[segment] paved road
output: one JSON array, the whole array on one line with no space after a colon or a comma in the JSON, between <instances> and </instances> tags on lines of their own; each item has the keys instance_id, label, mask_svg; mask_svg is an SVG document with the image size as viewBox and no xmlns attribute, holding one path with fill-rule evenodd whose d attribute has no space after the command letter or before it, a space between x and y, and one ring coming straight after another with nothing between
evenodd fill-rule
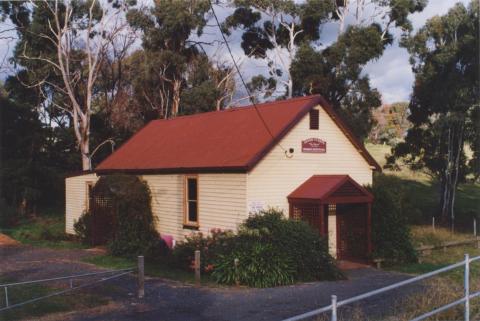
<instances>
[{"instance_id":1,"label":"paved road","mask_svg":"<svg viewBox=\"0 0 480 321\"><path fill-rule=\"evenodd\" d=\"M146 297L143 303L139 302L134 299L125 302L120 309L93 316L82 315L73 319L78 320L98 321L103 320L117 321L130 320L181 321L226 320L230 321L243 320L279 320L330 304L330 294L336 294L340 300L408 278L406 275L386 272L368 268L349 272L349 280L334 282L320 282L276 288L262 289L197 288L176 283L157 280L149 280L146 284ZM419 287L393 291L388 295L382 295L367 300L358 305L344 309L341 314L348 315L358 312L359 308L366 315L379 317L390 310L398 298L418 289Z\"/></svg>"},{"instance_id":2,"label":"paved road","mask_svg":"<svg viewBox=\"0 0 480 321\"><path fill-rule=\"evenodd\" d=\"M222 321L253 320L279 320L330 304L330 296L335 293L340 300L406 279L407 275L382 271L370 268L348 271L348 280L333 282L319 282L290 286L265 289L231 288L200 288L176 282L157 279L146 279L146 298L139 302L135 297L135 281L132 276L112 281L121 290L105 294L113 300L113 304L89 311L74 312L56 317L50 315L47 320L125 321L129 320L142 321L203 321L218 320ZM9 247L0 247L0 256L2 260L0 267L0 276L21 280L31 280L45 277L60 276L99 269L89 264L79 262L81 258L92 255L92 252L84 250L55 250L23 246ZM410 287L404 290L398 290L387 295L381 295L362 302L360 306L343 310L343 313L349 315L361 309L366 315L378 317L389 311L399 297L420 289ZM104 286L86 290L104 294Z\"/></svg>"}]
</instances>

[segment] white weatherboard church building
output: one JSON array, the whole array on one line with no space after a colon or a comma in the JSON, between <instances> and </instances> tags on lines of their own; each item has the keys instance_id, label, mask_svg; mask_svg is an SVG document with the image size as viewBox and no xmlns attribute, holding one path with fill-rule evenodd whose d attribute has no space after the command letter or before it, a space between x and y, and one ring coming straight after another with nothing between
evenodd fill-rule
<instances>
[{"instance_id":1,"label":"white weatherboard church building","mask_svg":"<svg viewBox=\"0 0 480 321\"><path fill-rule=\"evenodd\" d=\"M150 122L91 172L66 178L66 232L74 233L73 224L88 207L89 191L100 175L123 173L136 175L149 184L152 197L152 210L157 219L157 229L163 235L170 235L177 241L183 240L184 236L196 231L207 233L214 228L235 230L251 213L272 207L283 210L286 216L307 221L328 239L331 253L339 259L365 259L371 251L370 229L372 196L363 186L372 184L372 173L380 167L325 100L320 96L316 95L250 106Z\"/></svg>"}]
</instances>

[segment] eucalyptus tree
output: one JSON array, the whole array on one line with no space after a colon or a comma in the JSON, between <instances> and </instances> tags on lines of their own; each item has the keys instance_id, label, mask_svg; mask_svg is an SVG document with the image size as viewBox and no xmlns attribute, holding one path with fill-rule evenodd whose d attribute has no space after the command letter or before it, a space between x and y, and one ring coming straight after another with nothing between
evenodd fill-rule
<instances>
[{"instance_id":1,"label":"eucalyptus tree","mask_svg":"<svg viewBox=\"0 0 480 321\"><path fill-rule=\"evenodd\" d=\"M395 166L395 161L400 158L413 169L426 168L440 183L440 197L439 214L443 223L450 221L453 227L455 217L454 210L456 190L459 182L465 179L468 173L473 173L476 178L479 174L478 160L480 155L479 138L480 103L479 62L479 6L477 1L472 1L468 7L457 3L446 15L433 17L414 35L405 39L403 45L408 49L415 78L412 95L409 107L410 111L409 119L414 126L408 131L405 141L393 149L393 154L389 159L389 166ZM473 153L473 159L468 164L465 152L465 144L469 144Z\"/></svg>"},{"instance_id":2,"label":"eucalyptus tree","mask_svg":"<svg viewBox=\"0 0 480 321\"><path fill-rule=\"evenodd\" d=\"M423 10L426 4L426 0L415 0L355 1L341 0L336 2L332 17L340 25L338 38L331 44L322 48L316 48L310 44L303 44L292 64L291 69L294 86L294 95L321 93L345 119L349 124L356 136L362 139L366 138L374 123L371 113L373 109L381 105L381 96L377 89L371 87L369 78L364 69L368 63L380 58L388 45L392 44L395 39L392 32L393 27L397 28L405 35L409 33L412 27L408 18L409 14ZM350 14L354 16L351 23L344 27Z\"/></svg>"},{"instance_id":3,"label":"eucalyptus tree","mask_svg":"<svg viewBox=\"0 0 480 321\"><path fill-rule=\"evenodd\" d=\"M381 95L376 89L371 87L368 75L363 73L363 68L368 62L381 56L387 44L381 40L381 30L376 24L366 27L350 26L338 39L335 43L322 50L316 50L307 44L302 46L292 64L291 70L294 82L294 95L321 93L344 118L349 124L356 136L362 139L368 135L373 124L371 110L381 104Z\"/></svg>"},{"instance_id":4,"label":"eucalyptus tree","mask_svg":"<svg viewBox=\"0 0 480 321\"><path fill-rule=\"evenodd\" d=\"M229 34L236 29L243 30L241 46L245 54L265 62L268 72L267 78L262 74L253 77L249 85L251 91L263 93L264 98L270 96L276 91L284 92L283 96L288 97L295 95L295 81L290 68L301 45L307 45L313 48L322 47L320 38L322 28L325 23L334 22L339 23L339 37L343 34L349 17L353 14L353 24L359 27L367 27L375 24L380 27L380 39L387 44L391 42L391 35L389 31L392 26L406 30L411 30L411 24L407 18L409 14L423 9L426 4L426 0L377 0L370 1L360 0L308 0L304 1L282 0L267 0L263 1L243 0L232 0L229 4L234 7L234 12L224 20L223 27L224 31Z\"/></svg>"},{"instance_id":5,"label":"eucalyptus tree","mask_svg":"<svg viewBox=\"0 0 480 321\"><path fill-rule=\"evenodd\" d=\"M241 46L246 55L265 61L268 69L268 78L261 75L255 76L249 86L251 91L260 91L265 90L264 97L268 97L276 90L278 85L282 85L285 89L285 97L290 98L293 94L293 81L290 69L291 63L296 55L300 43L320 40L320 25L326 21L334 7L332 1L314 0L309 0L302 2L298 2L291 0L235 0L230 3L235 8L233 13L227 17L222 26L223 31L228 34L233 30L241 28L243 32Z\"/></svg>"},{"instance_id":6,"label":"eucalyptus tree","mask_svg":"<svg viewBox=\"0 0 480 321\"><path fill-rule=\"evenodd\" d=\"M19 39L15 48L13 61L27 74L21 80L24 85L36 89L46 102L55 109L64 112L73 131L81 157L82 170L91 170L91 117L94 113L98 90L97 82L103 65L119 43L127 47L133 43L117 41L128 32L128 24L123 17L128 3L118 1L106 3L95 0L84 0L61 1L55 0L24 3L23 7L30 13L16 22ZM117 91L110 91L111 100Z\"/></svg>"},{"instance_id":7,"label":"eucalyptus tree","mask_svg":"<svg viewBox=\"0 0 480 321\"><path fill-rule=\"evenodd\" d=\"M189 0L187 1L156 1L151 9L145 10L131 9L126 17L132 26L142 31L142 49L129 59L132 66L131 83L133 96L131 102L146 117L145 121L152 118L170 118L178 115L224 108L235 91L233 70L230 65L209 59L203 47L207 45L217 45L216 41L208 44L200 39L209 18L209 3L205 0Z\"/></svg>"}]
</instances>

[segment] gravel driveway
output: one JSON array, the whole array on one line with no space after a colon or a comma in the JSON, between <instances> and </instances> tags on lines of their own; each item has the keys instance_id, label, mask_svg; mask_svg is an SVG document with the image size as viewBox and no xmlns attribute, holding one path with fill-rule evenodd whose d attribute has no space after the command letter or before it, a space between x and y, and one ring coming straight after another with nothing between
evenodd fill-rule
<instances>
[{"instance_id":1,"label":"gravel driveway","mask_svg":"<svg viewBox=\"0 0 480 321\"><path fill-rule=\"evenodd\" d=\"M32 280L44 278L69 275L92 271L101 270L93 265L81 262L81 259L90 256L95 255L94 251L78 249L59 250L27 246L0 246L0 256L1 260L0 269L0 276L17 280Z\"/></svg>"},{"instance_id":2,"label":"gravel driveway","mask_svg":"<svg viewBox=\"0 0 480 321\"><path fill-rule=\"evenodd\" d=\"M75 312L56 317L49 317L48 320L81 320L98 321L102 320L118 321L135 320L175 321L226 320L230 321L243 320L279 320L330 304L330 296L335 293L340 300L371 290L406 279L408 275L383 271L370 268L347 271L349 280L333 282L319 282L265 289L196 287L177 282L152 278L146 279L146 298L141 302L132 295L135 291L135 280L131 277L122 278L113 282L124 289L114 296L114 303L109 308ZM100 269L90 264L79 262L81 258L96 254L86 250L56 250L23 246L7 247L0 246L0 256L2 260L0 267L0 275L17 279L32 279L73 274ZM366 315L379 317L390 310L399 297L418 290L418 287L409 287L408 289L398 290L366 300L361 302L360 308ZM342 312L348 316L353 308L348 308Z\"/></svg>"},{"instance_id":3,"label":"gravel driveway","mask_svg":"<svg viewBox=\"0 0 480 321\"><path fill-rule=\"evenodd\" d=\"M349 280L334 282L319 282L283 287L263 289L231 288L199 288L174 282L151 279L146 282L146 297L142 303L134 299L125 301L121 309L105 313L88 316L84 314L73 319L95 321L106 320L113 321L134 320L145 321L149 320L176 321L193 320L191 321L216 320L234 321L239 320L279 320L330 304L330 294L336 294L340 300L371 290L406 279L407 275L381 271L370 268L348 271ZM387 295L381 295L361 302L361 306L357 305L345 308L340 314L349 315L359 308L365 315L378 318L390 312L398 298L419 289L411 288L391 292Z\"/></svg>"}]
</instances>

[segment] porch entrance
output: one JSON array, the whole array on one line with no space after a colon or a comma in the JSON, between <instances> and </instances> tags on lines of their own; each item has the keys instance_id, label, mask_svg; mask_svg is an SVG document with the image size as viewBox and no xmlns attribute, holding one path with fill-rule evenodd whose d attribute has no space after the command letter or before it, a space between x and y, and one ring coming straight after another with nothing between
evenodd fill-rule
<instances>
[{"instance_id":1,"label":"porch entrance","mask_svg":"<svg viewBox=\"0 0 480 321\"><path fill-rule=\"evenodd\" d=\"M347 175L314 175L288 196L290 207L290 218L304 220L318 230L321 236L327 237L331 254L339 260L347 260L357 262L367 262L370 257L372 249L371 242L371 204L374 197L364 188Z\"/></svg>"},{"instance_id":2,"label":"porch entrance","mask_svg":"<svg viewBox=\"0 0 480 321\"><path fill-rule=\"evenodd\" d=\"M338 204L337 207L336 217L337 239L337 258L341 260L345 260L357 262L362 262L367 260L368 248L367 240L368 220L367 209L365 204Z\"/></svg>"}]
</instances>

